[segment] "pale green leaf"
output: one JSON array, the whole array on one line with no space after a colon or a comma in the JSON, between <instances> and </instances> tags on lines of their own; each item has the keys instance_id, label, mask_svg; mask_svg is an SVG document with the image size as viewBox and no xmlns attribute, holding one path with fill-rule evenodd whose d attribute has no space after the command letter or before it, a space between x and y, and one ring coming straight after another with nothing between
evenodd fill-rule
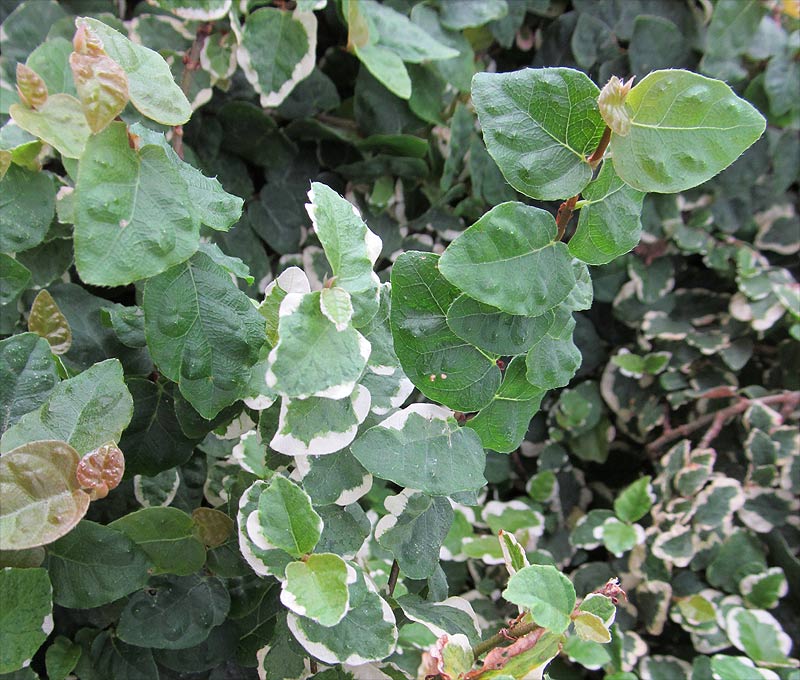
<instances>
[{"instance_id":1,"label":"pale green leaf","mask_svg":"<svg viewBox=\"0 0 800 680\"><path fill-rule=\"evenodd\" d=\"M507 0L440 0L440 19L443 26L453 30L478 27L506 16L509 10Z\"/></svg>"},{"instance_id":2,"label":"pale green leaf","mask_svg":"<svg viewBox=\"0 0 800 680\"><path fill-rule=\"evenodd\" d=\"M233 284L227 271L199 252L193 259L147 281L142 305L145 317L145 332L149 349L160 371L179 385L182 394L204 418L213 419L222 409L248 394L251 367L258 361L260 349L265 339L264 321L248 297Z\"/></svg>"},{"instance_id":3,"label":"pale green leaf","mask_svg":"<svg viewBox=\"0 0 800 680\"><path fill-rule=\"evenodd\" d=\"M147 590L136 593L128 601L120 616L116 631L121 640L138 647L152 647L158 649L183 649L195 646L207 638L212 628L223 623L230 607L230 596L221 579L215 577L194 574L187 576L156 576L150 579Z\"/></svg>"},{"instance_id":4,"label":"pale green leaf","mask_svg":"<svg viewBox=\"0 0 800 680\"><path fill-rule=\"evenodd\" d=\"M397 412L356 439L351 448L352 453L366 469L376 476L431 495L447 495L481 488L485 482L483 475L485 455L478 436L468 428L460 428L448 410L431 404L414 404Z\"/></svg>"},{"instance_id":5,"label":"pale green leaf","mask_svg":"<svg viewBox=\"0 0 800 680\"><path fill-rule=\"evenodd\" d=\"M44 105L35 110L18 104L12 105L9 112L18 126L52 146L66 158L80 158L91 133L79 101L73 96L63 93L50 94Z\"/></svg>"},{"instance_id":6,"label":"pale green leaf","mask_svg":"<svg viewBox=\"0 0 800 680\"><path fill-rule=\"evenodd\" d=\"M260 96L260 103L263 108L279 106L299 82L311 74L315 65L317 34L317 20L312 12L292 12L270 7L262 7L249 15L240 31L239 46L237 53L238 61L249 82Z\"/></svg>"},{"instance_id":7,"label":"pale green leaf","mask_svg":"<svg viewBox=\"0 0 800 680\"><path fill-rule=\"evenodd\" d=\"M611 159L606 159L598 176L585 189L582 194L582 202L576 234L569 240L569 251L573 256L593 265L605 264L629 251L638 244L641 232L641 214L644 194L623 183L616 174Z\"/></svg>"},{"instance_id":8,"label":"pale green leaf","mask_svg":"<svg viewBox=\"0 0 800 680\"><path fill-rule=\"evenodd\" d=\"M792 639L783 629L778 620L766 611L757 609L750 610L742 607L733 607L727 611L725 618L725 631L728 637L735 647L746 653L748 657L758 663L769 666L779 666L790 665L788 658L793 646Z\"/></svg>"},{"instance_id":9,"label":"pale green leaf","mask_svg":"<svg viewBox=\"0 0 800 680\"><path fill-rule=\"evenodd\" d=\"M511 314L534 317L543 314L564 300L575 285L575 278L567 246L557 240L557 227L554 219L549 212L517 202L510 202L494 207L452 242L441 256L438 265L442 274L449 282L474 299Z\"/></svg>"},{"instance_id":10,"label":"pale green leaf","mask_svg":"<svg viewBox=\"0 0 800 680\"><path fill-rule=\"evenodd\" d=\"M402 59L393 51L376 43L362 46L354 45L354 52L370 73L391 92L402 99L407 100L411 97L412 85L410 77Z\"/></svg>"},{"instance_id":11,"label":"pale green leaf","mask_svg":"<svg viewBox=\"0 0 800 680\"><path fill-rule=\"evenodd\" d=\"M269 485L266 481L258 480L245 490L240 499L237 515L239 550L247 563L259 576L274 576L283 577L286 565L292 561L292 557L285 551L269 543L264 536L260 528L258 513L259 499Z\"/></svg>"},{"instance_id":12,"label":"pale green leaf","mask_svg":"<svg viewBox=\"0 0 800 680\"><path fill-rule=\"evenodd\" d=\"M24 569L6 568L0 571L0 599L3 603L3 608L0 614L0 673L9 673L29 664L34 654L53 630L52 608L52 588L46 570L39 568Z\"/></svg>"},{"instance_id":13,"label":"pale green leaf","mask_svg":"<svg viewBox=\"0 0 800 680\"><path fill-rule=\"evenodd\" d=\"M608 629L604 625L602 620L596 615L589 612L584 612L576 616L573 621L576 633L582 640L586 640L604 644L611 641L611 635Z\"/></svg>"},{"instance_id":14,"label":"pale green leaf","mask_svg":"<svg viewBox=\"0 0 800 680\"><path fill-rule=\"evenodd\" d=\"M490 402L500 383L501 376L494 360L461 339L451 331L447 324L447 311L460 292L440 274L437 265L439 257L431 253L409 251L402 254L393 265L391 276L391 325L395 350L405 373L415 386L428 398L465 412L478 410Z\"/></svg>"},{"instance_id":15,"label":"pale green leaf","mask_svg":"<svg viewBox=\"0 0 800 680\"><path fill-rule=\"evenodd\" d=\"M0 253L0 307L8 305L16 300L21 294L31 283L32 275L29 269L12 257L4 253Z\"/></svg>"},{"instance_id":16,"label":"pale green leaf","mask_svg":"<svg viewBox=\"0 0 800 680\"><path fill-rule=\"evenodd\" d=\"M76 472L80 457L76 450L62 441L36 441L6 452L0 458L0 494L3 500L0 512L0 550L20 550L50 543L67 533L77 524L87 511L90 502L88 494L82 491L76 477Z\"/></svg>"},{"instance_id":17,"label":"pale green leaf","mask_svg":"<svg viewBox=\"0 0 800 680\"><path fill-rule=\"evenodd\" d=\"M313 508L309 497L301 488L281 475L275 475L258 499L258 526L268 542L297 558L311 552L318 541L322 530L322 520Z\"/></svg>"},{"instance_id":18,"label":"pale green leaf","mask_svg":"<svg viewBox=\"0 0 800 680\"><path fill-rule=\"evenodd\" d=\"M576 599L575 590L568 578L551 565L532 565L519 570L509 581L508 586L503 592L503 597L510 602L530 610L533 621L555 633L562 633L568 629Z\"/></svg>"},{"instance_id":19,"label":"pale green leaf","mask_svg":"<svg viewBox=\"0 0 800 680\"><path fill-rule=\"evenodd\" d=\"M683 70L667 70L650 73L630 91L625 101L630 117L631 127L627 136L613 135L609 147L617 174L627 184L639 191L665 193L679 192L701 184L726 168L760 137L765 128L765 120L752 105L740 98L723 82Z\"/></svg>"},{"instance_id":20,"label":"pale green leaf","mask_svg":"<svg viewBox=\"0 0 800 680\"><path fill-rule=\"evenodd\" d=\"M59 380L55 362L48 343L42 338L32 333L21 333L0 341L0 433L18 421L21 416L39 407L46 399Z\"/></svg>"},{"instance_id":21,"label":"pale green leaf","mask_svg":"<svg viewBox=\"0 0 800 680\"><path fill-rule=\"evenodd\" d=\"M169 66L158 53L142 45L136 44L120 33L98 20L87 17L76 19L76 23L84 23L101 39L104 48L110 57L121 66L128 76L130 101L142 114L164 125L180 125L188 121L191 114L191 107L181 88L174 81Z\"/></svg>"},{"instance_id":22,"label":"pale green leaf","mask_svg":"<svg viewBox=\"0 0 800 680\"><path fill-rule=\"evenodd\" d=\"M350 608L346 616L335 626L326 627L310 619L290 613L287 620L289 628L297 640L309 654L327 664L340 663L358 665L385 658L394 650L397 639L397 629L394 615L389 605L376 591L371 582L366 580L362 572L357 569L357 580L349 585Z\"/></svg>"},{"instance_id":23,"label":"pale green leaf","mask_svg":"<svg viewBox=\"0 0 800 680\"><path fill-rule=\"evenodd\" d=\"M144 551L123 533L103 525L83 520L70 532L48 547L47 567L53 584L54 600L60 606L77 609L88 609L112 602L143 588L147 582L152 564Z\"/></svg>"},{"instance_id":24,"label":"pale green leaf","mask_svg":"<svg viewBox=\"0 0 800 680\"><path fill-rule=\"evenodd\" d=\"M26 443L44 439L65 441L82 455L110 441L118 441L122 432L130 422L133 408L132 398L123 380L123 371L119 360L111 359L96 364L73 378L60 382L40 408L23 416L17 423L7 430L0 441L0 449L4 452Z\"/></svg>"},{"instance_id":25,"label":"pale green leaf","mask_svg":"<svg viewBox=\"0 0 800 680\"><path fill-rule=\"evenodd\" d=\"M509 183L520 192L530 197L545 200L565 199L581 192L592 179L592 169L585 159L596 149L605 126L597 107L598 88L584 73L566 68L526 69L510 73L480 73L473 78L472 94L488 150Z\"/></svg>"},{"instance_id":26,"label":"pale green leaf","mask_svg":"<svg viewBox=\"0 0 800 680\"><path fill-rule=\"evenodd\" d=\"M167 11L183 19L191 21L215 21L223 18L227 15L231 8L232 0L148 0L149 3Z\"/></svg>"},{"instance_id":27,"label":"pale green leaf","mask_svg":"<svg viewBox=\"0 0 800 680\"><path fill-rule=\"evenodd\" d=\"M477 644L480 638L480 631L478 623L478 617L469 602L465 598L454 596L437 602L423 600L416 595L408 594L396 599L406 617L413 621L422 624L438 637L444 634L464 636L471 644Z\"/></svg>"},{"instance_id":28,"label":"pale green leaf","mask_svg":"<svg viewBox=\"0 0 800 680\"><path fill-rule=\"evenodd\" d=\"M296 614L310 619L325 627L333 626L340 622L347 612L349 605L349 584L356 582L357 572L335 553L312 554L304 561L293 562L286 566L286 580L282 583L281 601L286 607Z\"/></svg>"},{"instance_id":29,"label":"pale green leaf","mask_svg":"<svg viewBox=\"0 0 800 680\"><path fill-rule=\"evenodd\" d=\"M365 367L370 354L370 343L350 325L341 330L323 313L320 304L321 292L308 293L289 293L281 303L278 332L278 342L270 353L266 384L280 394L293 398L305 398L312 396L340 399L351 394Z\"/></svg>"},{"instance_id":30,"label":"pale green leaf","mask_svg":"<svg viewBox=\"0 0 800 680\"><path fill-rule=\"evenodd\" d=\"M379 303L379 280L373 269L381 251L381 239L368 228L355 207L326 185L313 182L308 195L311 203L306 205L314 230L321 242L335 278L335 285L350 293L354 309L353 323L357 328L363 326L377 311Z\"/></svg>"},{"instance_id":31,"label":"pale green leaf","mask_svg":"<svg viewBox=\"0 0 800 680\"><path fill-rule=\"evenodd\" d=\"M380 545L391 552L399 565L402 574L412 579L424 579L431 576L439 562L439 550L453 520L453 511L448 499L437 497L432 497L406 489L398 495L385 499L384 504L389 513L380 520L375 528L375 537Z\"/></svg>"}]
</instances>

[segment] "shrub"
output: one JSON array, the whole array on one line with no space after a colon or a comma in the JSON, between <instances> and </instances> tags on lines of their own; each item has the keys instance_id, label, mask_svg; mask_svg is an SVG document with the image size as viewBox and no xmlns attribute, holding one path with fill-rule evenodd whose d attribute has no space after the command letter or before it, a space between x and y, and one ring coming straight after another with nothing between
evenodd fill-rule
<instances>
[{"instance_id":1,"label":"shrub","mask_svg":"<svg viewBox=\"0 0 800 680\"><path fill-rule=\"evenodd\" d=\"M2 21L4 43L2 105L2 295L0 478L4 614L0 671L21 678L404 678L582 678L600 669L613 680L792 678L799 664L791 656L797 621L783 598L796 598L798 454L796 362L800 315L792 258L796 253L797 103L790 93L799 34L793 7L721 1L706 11L655 0L635 12L623 4L574 2L569 12L547 2L441 0L435 5L359 0L283 3L147 0L125 21L86 3L22 2Z\"/></svg>"}]
</instances>

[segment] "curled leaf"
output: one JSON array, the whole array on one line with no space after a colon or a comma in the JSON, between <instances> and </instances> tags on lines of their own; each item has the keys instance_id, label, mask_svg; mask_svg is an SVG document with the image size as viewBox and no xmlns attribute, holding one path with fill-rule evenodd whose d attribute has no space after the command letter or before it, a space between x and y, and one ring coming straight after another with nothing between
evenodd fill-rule
<instances>
[{"instance_id":1,"label":"curled leaf","mask_svg":"<svg viewBox=\"0 0 800 680\"><path fill-rule=\"evenodd\" d=\"M106 497L110 491L118 486L122 478L125 467L124 455L114 442L109 442L88 453L81 458L76 471L76 477L80 485L88 493L91 501Z\"/></svg>"},{"instance_id":2,"label":"curled leaf","mask_svg":"<svg viewBox=\"0 0 800 680\"><path fill-rule=\"evenodd\" d=\"M73 46L74 52L83 55L102 56L106 54L103 43L99 36L83 21L78 21L76 32L73 38Z\"/></svg>"},{"instance_id":3,"label":"curled leaf","mask_svg":"<svg viewBox=\"0 0 800 680\"><path fill-rule=\"evenodd\" d=\"M28 107L36 109L43 105L48 97L48 89L43 79L32 69L21 63L17 63L16 69L17 89L20 98Z\"/></svg>"},{"instance_id":4,"label":"curled leaf","mask_svg":"<svg viewBox=\"0 0 800 680\"><path fill-rule=\"evenodd\" d=\"M78 95L86 119L93 133L97 133L105 129L124 108L129 99L128 78L123 68L107 55L83 54L76 51L71 54L69 60Z\"/></svg>"},{"instance_id":5,"label":"curled leaf","mask_svg":"<svg viewBox=\"0 0 800 680\"><path fill-rule=\"evenodd\" d=\"M72 344L72 335L69 323L48 291L43 289L37 295L33 302L28 321L28 329L46 339L50 345L53 353L58 355L66 353Z\"/></svg>"},{"instance_id":6,"label":"curled leaf","mask_svg":"<svg viewBox=\"0 0 800 680\"><path fill-rule=\"evenodd\" d=\"M633 77L626 82L613 75L601 91L597 101L601 116L613 132L621 136L626 136L629 132L631 123L630 114L625 105L625 100L633 84Z\"/></svg>"}]
</instances>

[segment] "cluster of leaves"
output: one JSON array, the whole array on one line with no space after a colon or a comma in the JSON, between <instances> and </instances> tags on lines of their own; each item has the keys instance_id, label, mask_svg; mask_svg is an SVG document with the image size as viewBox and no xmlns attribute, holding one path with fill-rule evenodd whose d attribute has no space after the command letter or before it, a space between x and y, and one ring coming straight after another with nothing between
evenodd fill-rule
<instances>
[{"instance_id":1,"label":"cluster of leaves","mask_svg":"<svg viewBox=\"0 0 800 680\"><path fill-rule=\"evenodd\" d=\"M724 0L702 6L665 0L437 0L298 0L294 3L158 0L136 3L122 21L113 2L28 0L2 18L0 173L0 335L0 567L0 672L14 678L391 678L437 676L447 679L549 677L570 680L600 668L616 680L776 680L797 671L791 641L800 627L786 600L797 598L799 457L797 372L800 313L794 268L800 113L792 88L797 79L798 17L792 1Z\"/></svg>"}]
</instances>

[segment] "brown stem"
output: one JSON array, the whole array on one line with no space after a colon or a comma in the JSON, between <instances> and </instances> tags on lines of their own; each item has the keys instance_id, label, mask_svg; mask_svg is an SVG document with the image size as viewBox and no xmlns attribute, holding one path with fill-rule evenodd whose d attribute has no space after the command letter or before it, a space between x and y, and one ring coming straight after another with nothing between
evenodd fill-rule
<instances>
[{"instance_id":1,"label":"brown stem","mask_svg":"<svg viewBox=\"0 0 800 680\"><path fill-rule=\"evenodd\" d=\"M309 666L311 674L314 675L318 672L318 665L316 660L310 657L309 662Z\"/></svg>"},{"instance_id":2,"label":"brown stem","mask_svg":"<svg viewBox=\"0 0 800 680\"><path fill-rule=\"evenodd\" d=\"M476 645L473 649L474 660L478 660L481 656L510 639L517 639L526 635L541 627L536 624L531 622L514 626L509 629L504 629L490 638Z\"/></svg>"},{"instance_id":3,"label":"brown stem","mask_svg":"<svg viewBox=\"0 0 800 680\"><path fill-rule=\"evenodd\" d=\"M398 578L399 574L399 563L395 559L392 564L389 576L388 583L388 594L392 596L394 592Z\"/></svg>"},{"instance_id":4,"label":"brown stem","mask_svg":"<svg viewBox=\"0 0 800 680\"><path fill-rule=\"evenodd\" d=\"M576 195L561 204L557 212L556 219L557 229L558 227L557 238L558 241L562 240L568 223L571 218L580 195Z\"/></svg>"},{"instance_id":5,"label":"brown stem","mask_svg":"<svg viewBox=\"0 0 800 680\"><path fill-rule=\"evenodd\" d=\"M602 159L610 141L612 132L610 128L606 126L596 149L587 159L587 163L594 169Z\"/></svg>"},{"instance_id":6,"label":"brown stem","mask_svg":"<svg viewBox=\"0 0 800 680\"><path fill-rule=\"evenodd\" d=\"M188 99L194 72L201 68L200 57L204 44L207 38L212 32L213 26L213 22L207 22L200 25L197 30L195 38L189 51L183 57L184 68L181 80L181 88ZM181 125L173 127L172 147L182 160L184 156L183 141L183 130Z\"/></svg>"},{"instance_id":7,"label":"brown stem","mask_svg":"<svg viewBox=\"0 0 800 680\"><path fill-rule=\"evenodd\" d=\"M695 431L710 425L710 438L707 432L701 443L708 437L707 444L716 437L727 419L744 412L754 403L760 403L765 405L774 404L790 404L796 407L800 402L800 391L777 394L755 399L742 399L736 403L723 409L702 416L693 421L667 431L647 446L647 450L652 453L656 452L665 445L675 440L687 437Z\"/></svg>"}]
</instances>

